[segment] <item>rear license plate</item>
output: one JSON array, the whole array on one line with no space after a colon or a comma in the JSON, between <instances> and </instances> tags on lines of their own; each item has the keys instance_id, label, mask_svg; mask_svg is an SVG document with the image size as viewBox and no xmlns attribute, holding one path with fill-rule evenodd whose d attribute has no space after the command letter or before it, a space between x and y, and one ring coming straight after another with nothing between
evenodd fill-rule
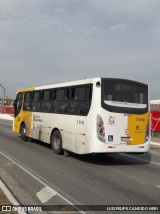
<instances>
[{"instance_id":1,"label":"rear license plate","mask_svg":"<svg viewBox=\"0 0 160 214\"><path fill-rule=\"evenodd\" d=\"M121 141L124 142L131 142L132 140L132 138L130 137L121 137Z\"/></svg>"}]
</instances>

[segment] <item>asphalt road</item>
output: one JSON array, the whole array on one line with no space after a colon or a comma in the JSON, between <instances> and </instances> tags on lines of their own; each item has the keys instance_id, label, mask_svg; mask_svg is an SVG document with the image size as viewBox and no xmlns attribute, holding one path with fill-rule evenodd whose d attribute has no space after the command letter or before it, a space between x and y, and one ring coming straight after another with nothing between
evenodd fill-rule
<instances>
[{"instance_id":1,"label":"asphalt road","mask_svg":"<svg viewBox=\"0 0 160 214\"><path fill-rule=\"evenodd\" d=\"M76 155L63 156L58 156L53 153L50 147L38 142L23 142L18 135L12 132L11 122L0 120L0 166L6 172L13 177L15 183L17 182L22 189L26 186L24 197L17 199L22 203L26 200L27 194L31 195L34 203L38 204L39 200L33 192L40 191L45 185L54 190L61 199L65 199L66 203L70 202L70 203L78 205L160 205L160 147L152 147L149 154L142 155L120 154L108 154L103 156L99 155L80 156ZM60 203L57 197L57 204ZM50 204L53 203L50 199ZM96 213L94 210L92 213ZM157 213L155 211L151 213Z\"/></svg>"}]
</instances>

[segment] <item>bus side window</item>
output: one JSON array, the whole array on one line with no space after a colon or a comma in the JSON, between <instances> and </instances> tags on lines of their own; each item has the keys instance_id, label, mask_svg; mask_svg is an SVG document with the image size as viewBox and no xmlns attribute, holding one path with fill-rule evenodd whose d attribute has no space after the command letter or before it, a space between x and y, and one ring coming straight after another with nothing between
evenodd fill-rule
<instances>
[{"instance_id":1,"label":"bus side window","mask_svg":"<svg viewBox=\"0 0 160 214\"><path fill-rule=\"evenodd\" d=\"M84 114L87 115L90 109L92 97L92 87L87 87L86 90L86 96L85 103Z\"/></svg>"},{"instance_id":2,"label":"bus side window","mask_svg":"<svg viewBox=\"0 0 160 214\"><path fill-rule=\"evenodd\" d=\"M87 115L88 113L88 109L89 107L88 102L91 98L91 92L89 87L75 87L77 88L72 88L71 91L71 97L70 112L71 114L82 115Z\"/></svg>"},{"instance_id":3,"label":"bus side window","mask_svg":"<svg viewBox=\"0 0 160 214\"><path fill-rule=\"evenodd\" d=\"M79 86L66 88L54 89L52 95L52 112L55 113L65 114L78 115L87 115L89 111L92 97L92 87L89 85L85 85L87 86Z\"/></svg>"},{"instance_id":4,"label":"bus side window","mask_svg":"<svg viewBox=\"0 0 160 214\"><path fill-rule=\"evenodd\" d=\"M58 111L56 99L57 94L57 90L53 90L52 95L52 111L53 113L57 113Z\"/></svg>"},{"instance_id":5,"label":"bus side window","mask_svg":"<svg viewBox=\"0 0 160 214\"><path fill-rule=\"evenodd\" d=\"M40 110L41 100L41 91L35 91L33 92L32 107L32 111L37 112L41 111Z\"/></svg>"},{"instance_id":6,"label":"bus side window","mask_svg":"<svg viewBox=\"0 0 160 214\"><path fill-rule=\"evenodd\" d=\"M24 103L23 110L26 111L31 111L32 101L33 93L31 92L26 92L25 95L24 99Z\"/></svg>"},{"instance_id":7,"label":"bus side window","mask_svg":"<svg viewBox=\"0 0 160 214\"><path fill-rule=\"evenodd\" d=\"M47 113L51 112L51 102L52 94L52 90L47 90L43 91L42 101L41 106L41 111L43 112L47 112L45 113L49 112Z\"/></svg>"},{"instance_id":8,"label":"bus side window","mask_svg":"<svg viewBox=\"0 0 160 214\"><path fill-rule=\"evenodd\" d=\"M92 88L91 87L87 87L86 90L86 100L88 101L92 99Z\"/></svg>"},{"instance_id":9,"label":"bus side window","mask_svg":"<svg viewBox=\"0 0 160 214\"><path fill-rule=\"evenodd\" d=\"M56 90L53 90L52 95L52 100L56 100Z\"/></svg>"},{"instance_id":10,"label":"bus side window","mask_svg":"<svg viewBox=\"0 0 160 214\"><path fill-rule=\"evenodd\" d=\"M54 94L53 93L53 98L52 111L55 113L68 114L69 110L69 101L68 103L69 95L69 89L67 88L62 88L64 89L59 89L53 92Z\"/></svg>"},{"instance_id":11,"label":"bus side window","mask_svg":"<svg viewBox=\"0 0 160 214\"><path fill-rule=\"evenodd\" d=\"M83 101L85 100L86 92L86 88L84 87L80 87L75 89L74 100Z\"/></svg>"}]
</instances>

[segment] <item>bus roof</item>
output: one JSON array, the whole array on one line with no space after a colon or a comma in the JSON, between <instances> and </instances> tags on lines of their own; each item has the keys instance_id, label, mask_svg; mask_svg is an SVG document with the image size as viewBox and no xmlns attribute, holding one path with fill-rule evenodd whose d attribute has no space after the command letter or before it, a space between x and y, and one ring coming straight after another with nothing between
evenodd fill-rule
<instances>
[{"instance_id":1,"label":"bus roof","mask_svg":"<svg viewBox=\"0 0 160 214\"><path fill-rule=\"evenodd\" d=\"M62 87L73 86L75 85L76 87L76 85L87 84L97 81L100 81L101 78L87 78L89 79L85 79L74 81L66 82L62 83L58 83L50 85L45 85L36 87L28 88L19 89L18 92L28 91L35 90L45 89L54 88Z\"/></svg>"},{"instance_id":2,"label":"bus roof","mask_svg":"<svg viewBox=\"0 0 160 214\"><path fill-rule=\"evenodd\" d=\"M50 85L45 85L36 87L26 88L20 89L16 92L22 92L34 90L40 90L54 88L62 87L73 86L92 83L99 81L101 81L101 79L119 80L124 81L124 80L127 81L138 83L145 85L146 85L146 84L132 80L127 79L115 78L109 78L111 77L106 78L98 77L93 77L95 78L90 78L84 79L73 81L61 83L58 83Z\"/></svg>"}]
</instances>

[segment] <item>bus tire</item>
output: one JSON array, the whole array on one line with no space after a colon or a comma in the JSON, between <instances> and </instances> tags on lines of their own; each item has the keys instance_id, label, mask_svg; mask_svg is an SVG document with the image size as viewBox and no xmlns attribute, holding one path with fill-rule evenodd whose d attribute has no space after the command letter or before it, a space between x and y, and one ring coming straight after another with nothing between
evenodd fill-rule
<instances>
[{"instance_id":1,"label":"bus tire","mask_svg":"<svg viewBox=\"0 0 160 214\"><path fill-rule=\"evenodd\" d=\"M23 141L27 141L28 139L28 137L26 135L26 125L23 123L21 126L20 130L21 138Z\"/></svg>"},{"instance_id":2,"label":"bus tire","mask_svg":"<svg viewBox=\"0 0 160 214\"><path fill-rule=\"evenodd\" d=\"M53 152L58 155L62 154L63 149L62 148L62 138L61 133L57 130L53 132L51 139L51 144Z\"/></svg>"}]
</instances>

